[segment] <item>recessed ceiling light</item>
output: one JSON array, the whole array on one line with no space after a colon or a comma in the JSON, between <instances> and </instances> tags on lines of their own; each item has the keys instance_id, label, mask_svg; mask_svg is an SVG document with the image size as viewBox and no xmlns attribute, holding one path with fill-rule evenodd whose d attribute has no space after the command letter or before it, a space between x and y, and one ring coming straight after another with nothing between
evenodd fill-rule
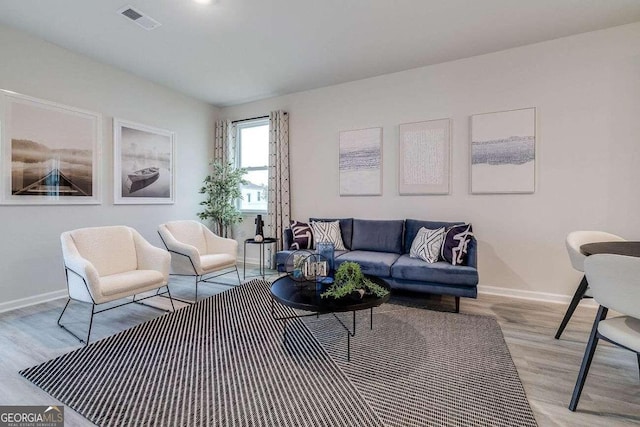
<instances>
[{"instance_id":1,"label":"recessed ceiling light","mask_svg":"<svg viewBox=\"0 0 640 427\"><path fill-rule=\"evenodd\" d=\"M209 4L213 1L211 0L192 0L195 1L196 3L203 4Z\"/></svg>"}]
</instances>

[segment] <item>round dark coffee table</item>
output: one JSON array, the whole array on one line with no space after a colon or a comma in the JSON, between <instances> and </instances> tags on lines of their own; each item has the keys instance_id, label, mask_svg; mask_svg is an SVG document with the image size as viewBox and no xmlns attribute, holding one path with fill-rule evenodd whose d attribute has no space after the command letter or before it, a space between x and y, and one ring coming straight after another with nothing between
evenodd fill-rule
<instances>
[{"instance_id":1,"label":"round dark coffee table","mask_svg":"<svg viewBox=\"0 0 640 427\"><path fill-rule=\"evenodd\" d=\"M286 275L275 280L271 286L272 306L272 317L285 322L284 339L286 343L287 322L288 320L311 316L318 316L322 314L332 314L347 332L347 360L350 361L350 338L356 335L356 311L370 309L370 328L373 329L373 308L381 305L389 300L390 293L383 297L378 297L374 295L364 295L361 299L356 297L347 297L339 299L327 298L321 298L321 294L331 285L312 282L298 282ZM286 316L277 316L275 306L276 301L284 306L309 312L305 314L294 314ZM351 329L334 313L346 312L353 312ZM390 286L386 281L374 276L367 276L368 279L390 291Z\"/></svg>"}]
</instances>

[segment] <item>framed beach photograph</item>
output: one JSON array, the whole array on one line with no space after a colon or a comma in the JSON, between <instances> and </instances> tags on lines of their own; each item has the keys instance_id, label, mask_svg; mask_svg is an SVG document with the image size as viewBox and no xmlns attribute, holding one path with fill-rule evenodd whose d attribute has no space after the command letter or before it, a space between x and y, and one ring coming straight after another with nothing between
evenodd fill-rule
<instances>
[{"instance_id":1,"label":"framed beach photograph","mask_svg":"<svg viewBox=\"0 0 640 427\"><path fill-rule=\"evenodd\" d=\"M339 183L341 196L359 196L382 195L382 127L347 131L340 132L339 141Z\"/></svg>"},{"instance_id":2,"label":"framed beach photograph","mask_svg":"<svg viewBox=\"0 0 640 427\"><path fill-rule=\"evenodd\" d=\"M174 132L114 118L114 204L173 204L175 200L175 136Z\"/></svg>"},{"instance_id":3,"label":"framed beach photograph","mask_svg":"<svg viewBox=\"0 0 640 427\"><path fill-rule=\"evenodd\" d=\"M441 119L413 123L401 124L399 130L398 190L400 195L435 195L450 194L450 119Z\"/></svg>"},{"instance_id":4,"label":"framed beach photograph","mask_svg":"<svg viewBox=\"0 0 640 427\"><path fill-rule=\"evenodd\" d=\"M2 177L0 201L4 204L33 204L37 205L58 204L99 204L101 143L101 115L97 113L2 90L0 94L2 149Z\"/></svg>"},{"instance_id":5,"label":"framed beach photograph","mask_svg":"<svg viewBox=\"0 0 640 427\"><path fill-rule=\"evenodd\" d=\"M471 181L470 185L472 194L529 193L534 193L535 189L536 113L536 108L521 109L506 111L473 115L471 119Z\"/></svg>"}]
</instances>

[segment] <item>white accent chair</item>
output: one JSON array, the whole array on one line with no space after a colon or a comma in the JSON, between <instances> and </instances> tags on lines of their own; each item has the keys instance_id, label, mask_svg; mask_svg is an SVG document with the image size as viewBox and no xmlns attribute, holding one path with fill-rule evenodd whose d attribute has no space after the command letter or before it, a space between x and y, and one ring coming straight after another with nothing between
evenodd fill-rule
<instances>
[{"instance_id":1,"label":"white accent chair","mask_svg":"<svg viewBox=\"0 0 640 427\"><path fill-rule=\"evenodd\" d=\"M625 241L622 237L610 233L599 231L575 231L568 234L566 238L566 246L572 266L576 270L580 272L584 272L584 263L586 256L580 250L580 246L589 243L616 241ZM590 298L592 297L586 277L584 275L573 297L561 323L555 335L555 339L559 339L580 301L584 298Z\"/></svg>"},{"instance_id":2,"label":"white accent chair","mask_svg":"<svg viewBox=\"0 0 640 427\"><path fill-rule=\"evenodd\" d=\"M241 282L237 267L238 242L232 239L217 236L201 223L190 220L168 222L159 226L158 232L165 246L171 255L171 265L172 275L195 276L195 301L197 301L198 293L198 286L199 282L215 283L211 279L236 271L239 286ZM209 276L213 273L220 273L213 276Z\"/></svg>"},{"instance_id":3,"label":"white accent chair","mask_svg":"<svg viewBox=\"0 0 640 427\"><path fill-rule=\"evenodd\" d=\"M636 353L639 367L640 367L640 258L627 256L607 254L590 255L585 261L584 265L586 276L592 290L594 299L600 304L586 349L569 407L570 411L575 411L597 346L599 338ZM623 315L606 319L609 308Z\"/></svg>"},{"instance_id":4,"label":"white accent chair","mask_svg":"<svg viewBox=\"0 0 640 427\"><path fill-rule=\"evenodd\" d=\"M105 226L79 229L62 233L61 240L65 271L69 295L67 302L58 320L58 325L87 345L89 343L94 314L131 303L143 304L139 301L167 293L174 310L173 302L168 286L168 280L170 264L170 255L164 250L151 245L135 229L125 226ZM65 327L61 320L71 300L93 304L86 341ZM97 311L95 306L127 297L133 297L132 301ZM154 294L137 299L135 295L154 290ZM160 292L161 287L167 287L166 292Z\"/></svg>"}]
</instances>

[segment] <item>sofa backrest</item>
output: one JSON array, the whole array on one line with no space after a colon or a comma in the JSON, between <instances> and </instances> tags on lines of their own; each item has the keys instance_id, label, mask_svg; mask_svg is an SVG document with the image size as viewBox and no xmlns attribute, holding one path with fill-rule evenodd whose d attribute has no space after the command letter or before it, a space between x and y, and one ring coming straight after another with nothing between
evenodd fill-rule
<instances>
[{"instance_id":1,"label":"sofa backrest","mask_svg":"<svg viewBox=\"0 0 640 427\"><path fill-rule=\"evenodd\" d=\"M197 249L201 256L208 253L206 239L204 233L203 225L197 221L191 220L181 220L179 221L170 221L165 224L166 228L177 241L193 246Z\"/></svg>"},{"instance_id":2,"label":"sofa backrest","mask_svg":"<svg viewBox=\"0 0 640 427\"><path fill-rule=\"evenodd\" d=\"M337 218L333 219L325 218L309 218L309 221L326 222L330 222L339 221L343 242L347 250L352 250L353 222L353 218Z\"/></svg>"},{"instance_id":3,"label":"sofa backrest","mask_svg":"<svg viewBox=\"0 0 640 427\"><path fill-rule=\"evenodd\" d=\"M137 268L137 257L133 235L129 227L123 226L107 226L103 227L95 227L79 229L68 232L79 254L90 262L96 269L99 276L105 276L113 274L136 270Z\"/></svg>"},{"instance_id":4,"label":"sofa backrest","mask_svg":"<svg viewBox=\"0 0 640 427\"><path fill-rule=\"evenodd\" d=\"M447 228L452 226L464 224L464 222L454 222L432 221L410 219L406 219L405 223L404 246L404 253L409 253L413 241L416 235L420 228L424 227L428 229L437 229L443 227Z\"/></svg>"},{"instance_id":5,"label":"sofa backrest","mask_svg":"<svg viewBox=\"0 0 640 427\"><path fill-rule=\"evenodd\" d=\"M404 220L375 220L353 219L352 250L364 250L380 252L401 253L403 248L402 244Z\"/></svg>"}]
</instances>

